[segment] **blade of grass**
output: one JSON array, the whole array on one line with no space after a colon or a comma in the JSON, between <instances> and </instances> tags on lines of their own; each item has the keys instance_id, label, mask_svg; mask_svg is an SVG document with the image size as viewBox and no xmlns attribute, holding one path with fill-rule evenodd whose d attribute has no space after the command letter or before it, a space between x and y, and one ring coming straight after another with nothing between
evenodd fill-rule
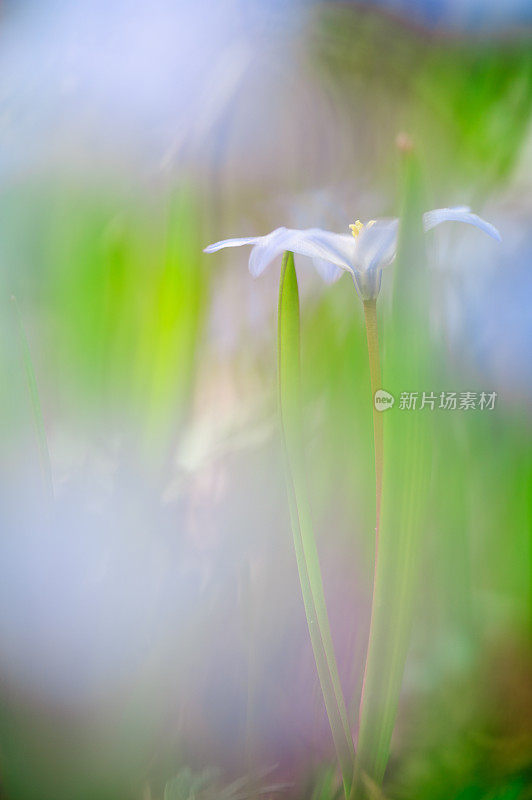
<instances>
[{"instance_id":1,"label":"blade of grass","mask_svg":"<svg viewBox=\"0 0 532 800\"><path fill-rule=\"evenodd\" d=\"M354 762L354 749L336 662L326 606L318 554L312 523L306 483L301 411L300 368L300 324L298 286L292 253L286 252L283 259L280 281L278 315L278 367L279 403L290 517L302 594L315 661L342 776L345 792L348 797L351 788Z\"/></svg>"},{"instance_id":2,"label":"blade of grass","mask_svg":"<svg viewBox=\"0 0 532 800\"><path fill-rule=\"evenodd\" d=\"M382 507L378 534L371 623L361 704L353 797L367 798L370 782L381 785L388 759L408 646L417 577L418 559L427 503L429 436L427 412L398 410L397 406L386 413L383 420L386 451L383 468ZM422 205L419 194L419 177L412 153L405 155L405 197L399 235L399 247L396 265L394 303L391 325L387 330L386 386L397 398L402 390L414 392L426 387L426 294L423 289L424 278L423 239L421 224Z\"/></svg>"}]
</instances>

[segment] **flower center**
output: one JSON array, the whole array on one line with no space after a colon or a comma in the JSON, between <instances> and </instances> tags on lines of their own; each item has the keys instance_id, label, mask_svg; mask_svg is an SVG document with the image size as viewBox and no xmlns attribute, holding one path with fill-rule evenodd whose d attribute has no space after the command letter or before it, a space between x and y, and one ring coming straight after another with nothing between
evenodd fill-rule
<instances>
[{"instance_id":1,"label":"flower center","mask_svg":"<svg viewBox=\"0 0 532 800\"><path fill-rule=\"evenodd\" d=\"M360 220L356 220L355 223L348 225L355 239L358 238L364 227L368 228L375 224L375 220L370 220L365 226Z\"/></svg>"},{"instance_id":2,"label":"flower center","mask_svg":"<svg viewBox=\"0 0 532 800\"><path fill-rule=\"evenodd\" d=\"M360 220L356 220L355 223L349 225L349 227L355 239L358 237L364 226L362 222Z\"/></svg>"}]
</instances>

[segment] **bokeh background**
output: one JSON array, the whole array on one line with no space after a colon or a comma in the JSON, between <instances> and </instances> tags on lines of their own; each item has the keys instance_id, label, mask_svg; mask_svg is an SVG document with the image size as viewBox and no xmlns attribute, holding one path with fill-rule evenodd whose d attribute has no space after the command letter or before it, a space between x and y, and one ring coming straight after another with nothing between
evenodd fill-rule
<instances>
[{"instance_id":1,"label":"bokeh background","mask_svg":"<svg viewBox=\"0 0 532 800\"><path fill-rule=\"evenodd\" d=\"M260 797L334 798L338 789L332 744L306 630L289 524L277 420L275 324L278 264L254 282L243 249L204 256L203 247L221 237L264 234L278 225L346 230L350 221L397 214L400 204L399 134L408 133L420 166L428 208L467 203L501 229L502 245L460 226L445 226L429 239L431 352L436 390L498 392L495 410L441 413L435 425L428 523L425 530L411 641L383 796L408 800L521 800L532 797L532 450L532 234L532 91L531 4L517 0L409 0L371 3L238 0L67 1L4 0L0 12L0 530L0 796L9 800L171 800ZM302 364L308 479L335 644L353 725L359 701L369 621L375 528L371 406L362 306L347 275L327 289L304 258L297 260L302 312ZM380 307L389 307L392 271L385 273Z\"/></svg>"}]
</instances>

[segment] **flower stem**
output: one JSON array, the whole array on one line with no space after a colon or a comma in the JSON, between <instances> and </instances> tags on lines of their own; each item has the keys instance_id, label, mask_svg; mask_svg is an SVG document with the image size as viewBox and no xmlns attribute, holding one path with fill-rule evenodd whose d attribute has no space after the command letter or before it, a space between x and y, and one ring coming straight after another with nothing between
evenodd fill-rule
<instances>
[{"instance_id":1,"label":"flower stem","mask_svg":"<svg viewBox=\"0 0 532 800\"><path fill-rule=\"evenodd\" d=\"M377 605L379 544L380 513L382 494L383 460L383 423L382 412L377 411L375 403L375 394L381 387L382 381L381 376L376 299L363 301L369 361L373 418L376 501L376 527L372 605L368 649L366 660L361 694L360 713L361 718L364 703L367 678L371 667L370 655L375 632L375 625ZM357 758L357 762L352 790L351 798L365 794L364 782L370 776L365 776L361 768L360 759Z\"/></svg>"},{"instance_id":2,"label":"flower stem","mask_svg":"<svg viewBox=\"0 0 532 800\"><path fill-rule=\"evenodd\" d=\"M369 361L373 414L375 470L376 482L376 526L377 544L379 530L382 489L383 457L383 425L382 412L377 411L374 400L375 394L381 387L381 375L378 336L378 330L376 304L376 299L364 301L364 310Z\"/></svg>"},{"instance_id":3,"label":"flower stem","mask_svg":"<svg viewBox=\"0 0 532 800\"><path fill-rule=\"evenodd\" d=\"M291 525L304 606L318 675L342 776L346 798L351 791L354 763L354 748L336 662L326 606L318 554L312 523L307 489L301 417L300 364L300 325L298 288L292 252L285 252L283 259L280 281L278 315L278 380L281 427Z\"/></svg>"}]
</instances>

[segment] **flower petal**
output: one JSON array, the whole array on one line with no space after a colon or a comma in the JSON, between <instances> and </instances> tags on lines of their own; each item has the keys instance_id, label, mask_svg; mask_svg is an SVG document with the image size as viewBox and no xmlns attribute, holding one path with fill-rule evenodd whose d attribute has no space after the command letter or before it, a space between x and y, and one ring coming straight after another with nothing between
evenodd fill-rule
<instances>
[{"instance_id":1,"label":"flower petal","mask_svg":"<svg viewBox=\"0 0 532 800\"><path fill-rule=\"evenodd\" d=\"M353 259L356 243L354 237L350 234L338 234L315 228L302 230L287 230L287 235L283 247L288 250L316 259L324 260L333 264L353 274Z\"/></svg>"},{"instance_id":2,"label":"flower petal","mask_svg":"<svg viewBox=\"0 0 532 800\"><path fill-rule=\"evenodd\" d=\"M361 299L365 301L377 298L381 288L382 272L381 268L376 267L366 271L356 271L353 276L355 287Z\"/></svg>"},{"instance_id":3,"label":"flower petal","mask_svg":"<svg viewBox=\"0 0 532 800\"><path fill-rule=\"evenodd\" d=\"M255 244L264 237L245 237L241 238L233 238L219 241L204 248L203 252L208 253L212 253L225 248L242 246L243 245Z\"/></svg>"},{"instance_id":4,"label":"flower petal","mask_svg":"<svg viewBox=\"0 0 532 800\"><path fill-rule=\"evenodd\" d=\"M315 228L300 230L281 227L264 236L224 240L209 246L205 248L205 252L214 252L225 247L232 247L250 244L255 245L250 255L249 268L252 275L256 277L262 273L272 260L286 250L321 261L315 266L326 281L333 281L339 277L337 270L330 268L325 269L323 262L327 262L353 274L352 261L356 243L353 237L348 234L338 234Z\"/></svg>"},{"instance_id":5,"label":"flower petal","mask_svg":"<svg viewBox=\"0 0 532 800\"><path fill-rule=\"evenodd\" d=\"M387 266L394 260L397 244L398 218L377 220L373 224L365 226L355 241L356 245L354 260L355 268L360 272L370 272Z\"/></svg>"},{"instance_id":6,"label":"flower petal","mask_svg":"<svg viewBox=\"0 0 532 800\"><path fill-rule=\"evenodd\" d=\"M287 249L285 243L291 232L285 228L281 227L262 237L258 237L255 247L252 249L249 260L249 271L253 277L258 277L275 258Z\"/></svg>"},{"instance_id":7,"label":"flower petal","mask_svg":"<svg viewBox=\"0 0 532 800\"><path fill-rule=\"evenodd\" d=\"M437 209L424 213L423 218L424 228L427 231L444 222L449 221L461 222L475 226L496 240L500 242L501 238L499 231L492 225L477 215L471 212L467 206Z\"/></svg>"},{"instance_id":8,"label":"flower petal","mask_svg":"<svg viewBox=\"0 0 532 800\"><path fill-rule=\"evenodd\" d=\"M319 274L327 284L331 284L337 281L341 276L345 270L324 259L318 258L314 258L313 263L316 269Z\"/></svg>"}]
</instances>

